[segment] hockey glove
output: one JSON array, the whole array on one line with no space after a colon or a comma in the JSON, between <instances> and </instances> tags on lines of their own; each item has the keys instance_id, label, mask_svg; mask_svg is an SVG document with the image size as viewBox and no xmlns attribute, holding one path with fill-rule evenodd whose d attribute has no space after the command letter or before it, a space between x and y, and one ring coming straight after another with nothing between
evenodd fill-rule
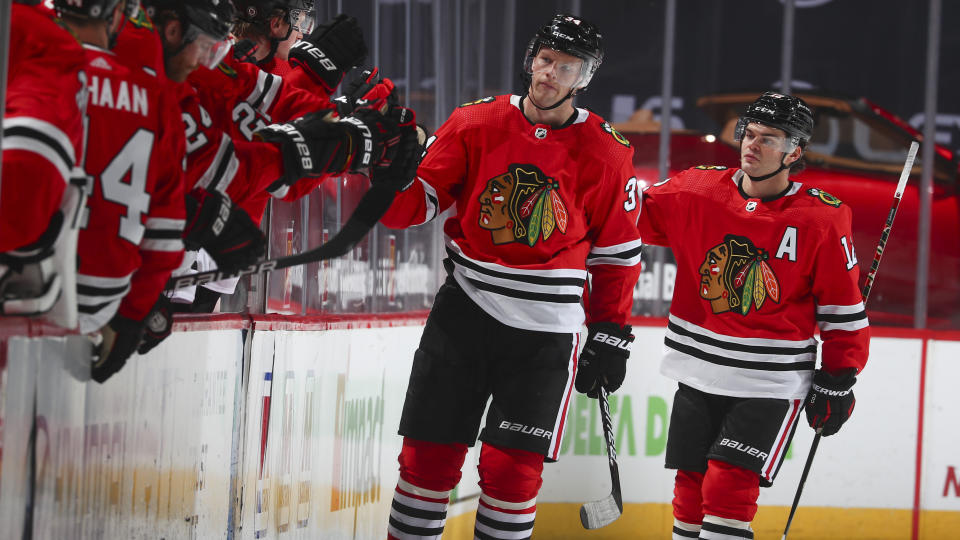
<instances>
[{"instance_id":1,"label":"hockey glove","mask_svg":"<svg viewBox=\"0 0 960 540\"><path fill-rule=\"evenodd\" d=\"M143 336L137 351L141 355L145 354L158 345L171 334L173 319L173 305L169 298L165 295L161 294L151 311L145 319L145 328Z\"/></svg>"},{"instance_id":2,"label":"hockey glove","mask_svg":"<svg viewBox=\"0 0 960 540\"><path fill-rule=\"evenodd\" d=\"M396 191L402 191L409 187L416 177L417 170L422 156L427 133L414 122L415 116L413 110L397 107L391 111L391 115L396 119L400 132L399 140L391 152L390 157L371 170L371 182L380 184L387 183Z\"/></svg>"},{"instance_id":3,"label":"hockey glove","mask_svg":"<svg viewBox=\"0 0 960 540\"><path fill-rule=\"evenodd\" d=\"M361 62L368 55L362 32L355 18L342 13L327 23L319 26L308 36L293 46L289 52L289 61L291 65L301 67L318 83L322 85L329 93L333 93L347 71Z\"/></svg>"},{"instance_id":4,"label":"hockey glove","mask_svg":"<svg viewBox=\"0 0 960 540\"><path fill-rule=\"evenodd\" d=\"M144 323L132 320L117 313L107 325L100 330L102 341L95 350L91 372L91 376L95 381L102 383L122 368L127 360L136 350L141 341L144 331Z\"/></svg>"},{"instance_id":5,"label":"hockey glove","mask_svg":"<svg viewBox=\"0 0 960 540\"><path fill-rule=\"evenodd\" d=\"M52 309L61 294L62 280L56 271L54 260L54 243L60 233L64 221L62 212L55 212L47 229L36 242L13 251L0 254L0 315L32 316L48 312Z\"/></svg>"},{"instance_id":6,"label":"hockey glove","mask_svg":"<svg viewBox=\"0 0 960 540\"><path fill-rule=\"evenodd\" d=\"M829 436L836 433L852 414L856 402L852 387L856 381L856 370L852 368L834 375L822 370L816 370L812 384L806 400L806 414L810 427L821 432L821 436Z\"/></svg>"},{"instance_id":7,"label":"hockey glove","mask_svg":"<svg viewBox=\"0 0 960 540\"><path fill-rule=\"evenodd\" d=\"M208 252L217 264L218 268L226 272L238 270L255 263L265 255L266 241L263 234L243 209L233 207L229 197L220 192L196 188L186 196L186 205L188 220L184 233L184 243L187 250L197 250L202 247Z\"/></svg>"},{"instance_id":8,"label":"hockey glove","mask_svg":"<svg viewBox=\"0 0 960 540\"><path fill-rule=\"evenodd\" d=\"M389 78L383 79L379 77L378 69L374 66L373 70L364 70L359 78L349 84L342 95L333 100L339 116L347 116L351 114L358 108L372 108L384 114L388 112L390 108L398 106L398 99L394 91L396 86Z\"/></svg>"},{"instance_id":9,"label":"hockey glove","mask_svg":"<svg viewBox=\"0 0 960 540\"><path fill-rule=\"evenodd\" d=\"M631 325L621 326L610 322L601 322L588 325L588 337L579 358L575 387L578 392L584 393L591 398L597 398L601 384L609 392L614 392L620 387L625 377L626 361L630 354L630 346L634 339Z\"/></svg>"}]
</instances>

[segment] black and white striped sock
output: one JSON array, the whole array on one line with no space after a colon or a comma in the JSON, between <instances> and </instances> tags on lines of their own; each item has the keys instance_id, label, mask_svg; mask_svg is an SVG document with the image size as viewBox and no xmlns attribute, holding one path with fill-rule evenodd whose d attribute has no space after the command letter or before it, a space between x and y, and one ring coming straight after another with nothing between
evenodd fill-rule
<instances>
[{"instance_id":1,"label":"black and white striped sock","mask_svg":"<svg viewBox=\"0 0 960 540\"><path fill-rule=\"evenodd\" d=\"M482 540L506 539L513 540L529 539L532 534L536 512L536 499L517 503L501 501L482 494L478 505L475 528L475 538Z\"/></svg>"},{"instance_id":2,"label":"black and white striped sock","mask_svg":"<svg viewBox=\"0 0 960 540\"><path fill-rule=\"evenodd\" d=\"M705 515L704 518L699 538L705 540L739 540L748 539L752 540L754 536L749 522L742 521L709 515Z\"/></svg>"},{"instance_id":3,"label":"black and white striped sock","mask_svg":"<svg viewBox=\"0 0 960 540\"><path fill-rule=\"evenodd\" d=\"M701 525L699 524L694 524L681 521L675 518L672 534L672 540L677 540L696 539L700 537Z\"/></svg>"},{"instance_id":4,"label":"black and white striped sock","mask_svg":"<svg viewBox=\"0 0 960 540\"><path fill-rule=\"evenodd\" d=\"M400 478L396 487L390 513L388 531L388 538L392 540L423 540L430 539L439 540L443 532L447 514L450 491L436 491L418 487Z\"/></svg>"}]
</instances>

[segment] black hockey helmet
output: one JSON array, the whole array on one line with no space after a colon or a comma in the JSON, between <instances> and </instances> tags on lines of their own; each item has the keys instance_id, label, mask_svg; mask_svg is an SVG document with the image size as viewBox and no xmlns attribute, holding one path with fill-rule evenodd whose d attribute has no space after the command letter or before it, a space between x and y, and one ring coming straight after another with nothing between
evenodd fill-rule
<instances>
[{"instance_id":1,"label":"black hockey helmet","mask_svg":"<svg viewBox=\"0 0 960 540\"><path fill-rule=\"evenodd\" d=\"M746 112L740 117L735 130L735 140L740 141L748 124L754 122L785 131L792 145L805 147L811 138L814 130L814 122L812 110L801 98L776 92L768 91L763 94L747 107Z\"/></svg>"},{"instance_id":2,"label":"black hockey helmet","mask_svg":"<svg viewBox=\"0 0 960 540\"><path fill-rule=\"evenodd\" d=\"M184 26L192 26L218 41L227 38L232 30L233 22L236 12L230 0L142 0L143 7L152 19L156 19L157 15L164 11L170 11L176 14Z\"/></svg>"},{"instance_id":3,"label":"black hockey helmet","mask_svg":"<svg viewBox=\"0 0 960 540\"><path fill-rule=\"evenodd\" d=\"M54 0L53 5L58 12L91 19L108 20L112 17L114 10L121 0Z\"/></svg>"},{"instance_id":4,"label":"black hockey helmet","mask_svg":"<svg viewBox=\"0 0 960 540\"><path fill-rule=\"evenodd\" d=\"M230 0L142 0L143 9L157 23L159 15L165 12L173 13L184 28L184 40L176 50L163 49L166 58L178 55L187 45L199 38L206 47L206 53L199 63L209 68L214 67L229 50L232 42L230 38L236 11Z\"/></svg>"},{"instance_id":5,"label":"black hockey helmet","mask_svg":"<svg viewBox=\"0 0 960 540\"><path fill-rule=\"evenodd\" d=\"M309 34L315 26L314 0L234 0L238 11L237 16L238 21L248 23L262 27L269 19L276 10L280 10L287 14L291 28L295 28L305 35Z\"/></svg>"},{"instance_id":6,"label":"black hockey helmet","mask_svg":"<svg viewBox=\"0 0 960 540\"><path fill-rule=\"evenodd\" d=\"M533 39L529 42L524 59L524 72L527 78L532 76L533 61L543 46L583 59L580 76L572 86L573 90L586 88L603 59L604 53L602 43L602 36L597 27L578 16L567 14L556 14L549 23L539 29Z\"/></svg>"}]
</instances>

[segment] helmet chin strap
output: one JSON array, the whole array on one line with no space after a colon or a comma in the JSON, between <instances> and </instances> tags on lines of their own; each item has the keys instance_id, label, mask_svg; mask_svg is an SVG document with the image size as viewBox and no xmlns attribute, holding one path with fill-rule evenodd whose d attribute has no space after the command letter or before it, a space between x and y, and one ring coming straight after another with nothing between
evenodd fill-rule
<instances>
[{"instance_id":1,"label":"helmet chin strap","mask_svg":"<svg viewBox=\"0 0 960 540\"><path fill-rule=\"evenodd\" d=\"M572 97L575 89L571 89L566 96L562 98L552 105L547 107L544 107L538 104L530 93L529 86L527 90L524 95L529 98L530 102L539 110L546 111L555 109L563 104L564 102Z\"/></svg>"},{"instance_id":2,"label":"helmet chin strap","mask_svg":"<svg viewBox=\"0 0 960 540\"><path fill-rule=\"evenodd\" d=\"M764 175L757 176L749 175L751 180L756 181L762 181L773 177L790 166L785 165L783 161L786 157L786 153L782 153L782 156L780 162L780 166L772 172L768 174Z\"/></svg>"}]
</instances>

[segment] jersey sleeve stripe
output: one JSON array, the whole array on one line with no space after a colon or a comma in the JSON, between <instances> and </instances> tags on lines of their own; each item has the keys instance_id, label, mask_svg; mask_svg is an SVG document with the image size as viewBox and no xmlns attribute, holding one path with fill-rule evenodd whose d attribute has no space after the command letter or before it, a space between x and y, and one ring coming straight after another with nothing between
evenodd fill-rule
<instances>
[{"instance_id":1,"label":"jersey sleeve stripe","mask_svg":"<svg viewBox=\"0 0 960 540\"><path fill-rule=\"evenodd\" d=\"M90 287L103 288L118 288L127 286L131 281L133 273L129 274L129 275L117 277L108 277L96 276L85 274L77 274L77 284Z\"/></svg>"},{"instance_id":2,"label":"jersey sleeve stripe","mask_svg":"<svg viewBox=\"0 0 960 540\"><path fill-rule=\"evenodd\" d=\"M587 257L586 265L592 265L607 264L623 266L633 266L640 263L643 243L639 240L636 240L615 246L603 247L593 247Z\"/></svg>"},{"instance_id":3,"label":"jersey sleeve stripe","mask_svg":"<svg viewBox=\"0 0 960 540\"><path fill-rule=\"evenodd\" d=\"M272 104L278 92L282 79L266 72L260 71L256 85L245 101L255 109L266 115Z\"/></svg>"},{"instance_id":4,"label":"jersey sleeve stripe","mask_svg":"<svg viewBox=\"0 0 960 540\"><path fill-rule=\"evenodd\" d=\"M187 220L182 219L160 218L152 217L147 219L145 225L147 229L168 230L172 230L183 231Z\"/></svg>"},{"instance_id":5,"label":"jersey sleeve stripe","mask_svg":"<svg viewBox=\"0 0 960 540\"><path fill-rule=\"evenodd\" d=\"M865 308L862 302L852 305L816 305L816 313L819 315L823 314L836 315L854 314L856 313L863 312Z\"/></svg>"},{"instance_id":6,"label":"jersey sleeve stripe","mask_svg":"<svg viewBox=\"0 0 960 540\"><path fill-rule=\"evenodd\" d=\"M45 121L30 117L9 117L4 119L4 136L16 134L16 130L24 130L26 134L34 133L45 136L51 146L62 158L66 162L72 167L76 161L75 154L75 150L69 137L55 125Z\"/></svg>"},{"instance_id":7,"label":"jersey sleeve stripe","mask_svg":"<svg viewBox=\"0 0 960 540\"><path fill-rule=\"evenodd\" d=\"M183 241L179 238L173 239L157 239L145 237L140 244L140 248L147 251L170 252L178 252L183 251L184 247Z\"/></svg>"},{"instance_id":8,"label":"jersey sleeve stripe","mask_svg":"<svg viewBox=\"0 0 960 540\"><path fill-rule=\"evenodd\" d=\"M225 133L221 136L221 141L216 154L210 165L197 182L196 186L206 189L226 192L233 180L239 167L239 162L235 154L232 139Z\"/></svg>"},{"instance_id":9,"label":"jersey sleeve stripe","mask_svg":"<svg viewBox=\"0 0 960 540\"><path fill-rule=\"evenodd\" d=\"M428 183L418 177L418 179L422 184L425 192L426 212L425 220L420 225L430 222L438 216L439 200L435 188Z\"/></svg>"},{"instance_id":10,"label":"jersey sleeve stripe","mask_svg":"<svg viewBox=\"0 0 960 540\"><path fill-rule=\"evenodd\" d=\"M58 172L65 183L69 183L73 167L72 163L65 161L63 152L50 145L52 140L37 132L24 133L22 129L16 130L4 130L4 134L2 146L4 152L11 150L20 150L34 153L48 161Z\"/></svg>"}]
</instances>

